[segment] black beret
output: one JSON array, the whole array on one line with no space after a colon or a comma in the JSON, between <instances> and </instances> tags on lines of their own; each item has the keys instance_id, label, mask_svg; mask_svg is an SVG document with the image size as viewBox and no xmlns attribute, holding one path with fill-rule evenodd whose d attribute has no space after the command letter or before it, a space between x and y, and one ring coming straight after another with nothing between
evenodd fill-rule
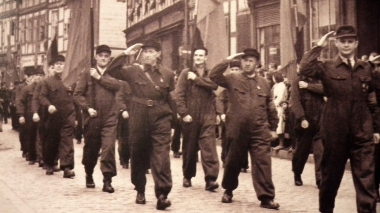
<instances>
[{"instance_id":1,"label":"black beret","mask_svg":"<svg viewBox=\"0 0 380 213\"><path fill-rule=\"evenodd\" d=\"M260 55L256 49L252 48L247 48L243 50L244 56L243 54L242 58L249 57L254 57L258 60L260 60Z\"/></svg>"},{"instance_id":2,"label":"black beret","mask_svg":"<svg viewBox=\"0 0 380 213\"><path fill-rule=\"evenodd\" d=\"M142 49L143 48L150 47L155 49L157 51L161 51L161 47L160 43L153 39L149 39L144 42L143 43Z\"/></svg>"},{"instance_id":3,"label":"black beret","mask_svg":"<svg viewBox=\"0 0 380 213\"><path fill-rule=\"evenodd\" d=\"M357 37L356 31L354 27L349 25L342 25L344 26L340 26L337 30L335 36L335 38L350 37Z\"/></svg>"},{"instance_id":4,"label":"black beret","mask_svg":"<svg viewBox=\"0 0 380 213\"><path fill-rule=\"evenodd\" d=\"M24 71L24 74L28 76L36 75L40 74L44 75L45 74L42 68L27 67Z\"/></svg>"},{"instance_id":5,"label":"black beret","mask_svg":"<svg viewBox=\"0 0 380 213\"><path fill-rule=\"evenodd\" d=\"M65 62L65 57L62 55L58 55L54 57L49 64L49 65L53 65L55 63L59 61Z\"/></svg>"},{"instance_id":6,"label":"black beret","mask_svg":"<svg viewBox=\"0 0 380 213\"><path fill-rule=\"evenodd\" d=\"M240 68L241 66L241 61L239 60L234 60L230 61L230 65L229 63L230 68L235 67L236 67Z\"/></svg>"},{"instance_id":7,"label":"black beret","mask_svg":"<svg viewBox=\"0 0 380 213\"><path fill-rule=\"evenodd\" d=\"M109 46L107 45L99 45L96 49L96 54L103 53L101 52L106 52L110 54L111 54L111 50Z\"/></svg>"}]
</instances>

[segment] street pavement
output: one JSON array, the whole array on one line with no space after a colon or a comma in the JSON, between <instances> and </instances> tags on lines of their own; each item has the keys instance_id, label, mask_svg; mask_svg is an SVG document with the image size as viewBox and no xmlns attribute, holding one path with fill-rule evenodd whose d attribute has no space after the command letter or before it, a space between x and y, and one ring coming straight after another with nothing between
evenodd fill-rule
<instances>
[{"instance_id":1,"label":"street pavement","mask_svg":"<svg viewBox=\"0 0 380 213\"><path fill-rule=\"evenodd\" d=\"M74 179L64 179L62 171L50 176L45 175L45 171L36 165L30 166L21 155L17 132L11 130L10 124L3 125L4 131L0 133L0 213L37 212L45 213L89 212L93 213L102 212L112 213L117 212L160 212L155 209L156 201L153 182L151 174L147 175L146 198L148 202L144 205L134 204L136 193L130 179L130 169L123 169L118 165L118 175L113 178L112 184L116 192L112 194L102 192L102 176L98 165L95 169L94 178L96 185L96 189L86 189L85 184L85 176L84 169L81 163L83 144L75 144L75 171L76 175ZM173 179L173 189L169 195L172 205L165 211L176 213L196 213L201 212L214 213L232 213L255 212L263 213L272 212L284 213L293 212L318 212L318 191L315 185L314 170L314 164L308 163L303 174L304 186L300 187L294 186L290 160L272 158L272 166L273 180L276 190L276 196L275 201L280 204L280 210L267 210L259 207L260 203L257 199L252 183L250 169L245 173L241 173L239 177L239 187L234 192L233 203L229 204L220 203L224 189L220 188L214 192L205 191L204 176L200 162L197 166L197 177L192 179L192 188L182 188L182 174L181 169L182 159L174 159L171 152L171 167ZM340 189L337 195L335 213L349 213L356 212L356 203L351 172L347 170L342 181ZM221 168L218 182L221 183L223 168ZM220 145L217 151L220 155Z\"/></svg>"}]
</instances>

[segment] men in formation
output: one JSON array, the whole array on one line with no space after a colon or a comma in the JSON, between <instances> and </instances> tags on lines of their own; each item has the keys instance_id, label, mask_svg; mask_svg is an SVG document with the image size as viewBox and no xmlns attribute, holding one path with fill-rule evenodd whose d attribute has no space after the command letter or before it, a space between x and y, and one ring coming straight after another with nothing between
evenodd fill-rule
<instances>
[{"instance_id":1,"label":"men in formation","mask_svg":"<svg viewBox=\"0 0 380 213\"><path fill-rule=\"evenodd\" d=\"M163 210L172 205L168 197L172 187L170 160L171 129L173 124L179 125L182 132L183 187L192 187L191 179L195 177L199 151L205 179L205 189L212 192L219 187L217 180L220 168L216 148L216 114L225 125L223 132L222 158L224 170L222 184L224 190L221 202L231 204L234 190L238 187L239 172L248 167L246 152L250 154L253 185L262 208L278 209L280 205L274 201L275 193L271 170L270 143L275 138L279 123L277 108L287 105L287 99L275 104L269 81L260 75L256 68L260 65L260 55L254 48L247 48L241 53L231 55L209 71L206 67L208 51L205 47L194 48L192 68L181 70L176 87L173 72L161 64L161 44L154 40L148 40L142 44L134 44L123 53L123 57L138 54L134 64L122 66L110 66L111 50L107 45L97 46L95 56L96 64L93 68L83 71L72 89L65 87L61 79L65 58L59 54L52 62L53 74L40 81L42 72L28 73L27 86L17 88L15 94L16 104L20 125L19 129L22 154L32 166L37 161L46 168L46 175L54 174L58 159L64 178L74 178L74 151L73 147L74 129L79 114L83 112L83 133L85 142L82 161L86 175L85 182L87 188L96 188L93 178L94 168L100 155L100 167L103 177L103 192L113 193L112 178L116 176L115 143L118 137L120 162L123 168L131 168L131 181L137 192L135 203L145 204L146 171L151 168L155 186L156 209ZM292 162L295 186L303 185L301 175L311 148L314 154L316 183L319 189L320 211L326 213L334 212L334 203L347 159L350 159L354 183L357 194L357 212L376 212L376 200L374 152L374 142L379 143L380 121L378 105L380 82L380 73L368 63L356 59L355 52L358 43L355 29L351 26L341 26L335 34L338 54L334 59L322 62L317 59L332 32L324 35L314 48L305 54L301 62L299 75L292 83L289 101L296 120L296 145ZM222 110L215 110L215 91L219 85L225 88L223 100L229 100ZM179 149L174 148L175 158L180 157ZM380 64L380 58L375 58L372 65ZM81 109L75 110L74 101ZM237 66L239 71L233 71ZM117 124L119 129L117 138Z\"/></svg>"}]
</instances>

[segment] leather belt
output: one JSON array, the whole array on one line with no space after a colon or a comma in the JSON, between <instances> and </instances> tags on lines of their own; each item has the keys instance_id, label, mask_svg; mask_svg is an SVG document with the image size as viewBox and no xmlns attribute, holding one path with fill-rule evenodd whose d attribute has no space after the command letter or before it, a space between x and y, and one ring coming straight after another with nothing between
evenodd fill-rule
<instances>
[{"instance_id":1,"label":"leather belt","mask_svg":"<svg viewBox=\"0 0 380 213\"><path fill-rule=\"evenodd\" d=\"M134 102L138 103L143 104L149 107L153 107L155 105L159 104L163 104L165 103L164 99L157 100L153 100L145 98L141 98L133 96L131 100Z\"/></svg>"}]
</instances>

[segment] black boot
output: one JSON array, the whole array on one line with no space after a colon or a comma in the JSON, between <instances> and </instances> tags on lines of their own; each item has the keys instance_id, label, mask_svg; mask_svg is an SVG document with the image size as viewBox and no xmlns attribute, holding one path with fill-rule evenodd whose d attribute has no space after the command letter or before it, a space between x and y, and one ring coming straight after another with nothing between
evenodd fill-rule
<instances>
[{"instance_id":1,"label":"black boot","mask_svg":"<svg viewBox=\"0 0 380 213\"><path fill-rule=\"evenodd\" d=\"M300 174L294 174L294 182L296 186L302 186L303 184L303 182Z\"/></svg>"},{"instance_id":2,"label":"black boot","mask_svg":"<svg viewBox=\"0 0 380 213\"><path fill-rule=\"evenodd\" d=\"M170 200L167 199L166 196L162 195L160 195L157 201L156 209L159 210L165 210L166 208L171 206L171 204Z\"/></svg>"},{"instance_id":3,"label":"black boot","mask_svg":"<svg viewBox=\"0 0 380 213\"><path fill-rule=\"evenodd\" d=\"M102 191L104 192L113 193L114 191L114 189L111 184L112 180L112 175L111 175L107 173L102 174L104 175L103 182L104 183Z\"/></svg>"},{"instance_id":4,"label":"black boot","mask_svg":"<svg viewBox=\"0 0 380 213\"><path fill-rule=\"evenodd\" d=\"M86 188L95 188L95 185L92 175L86 175Z\"/></svg>"}]
</instances>

